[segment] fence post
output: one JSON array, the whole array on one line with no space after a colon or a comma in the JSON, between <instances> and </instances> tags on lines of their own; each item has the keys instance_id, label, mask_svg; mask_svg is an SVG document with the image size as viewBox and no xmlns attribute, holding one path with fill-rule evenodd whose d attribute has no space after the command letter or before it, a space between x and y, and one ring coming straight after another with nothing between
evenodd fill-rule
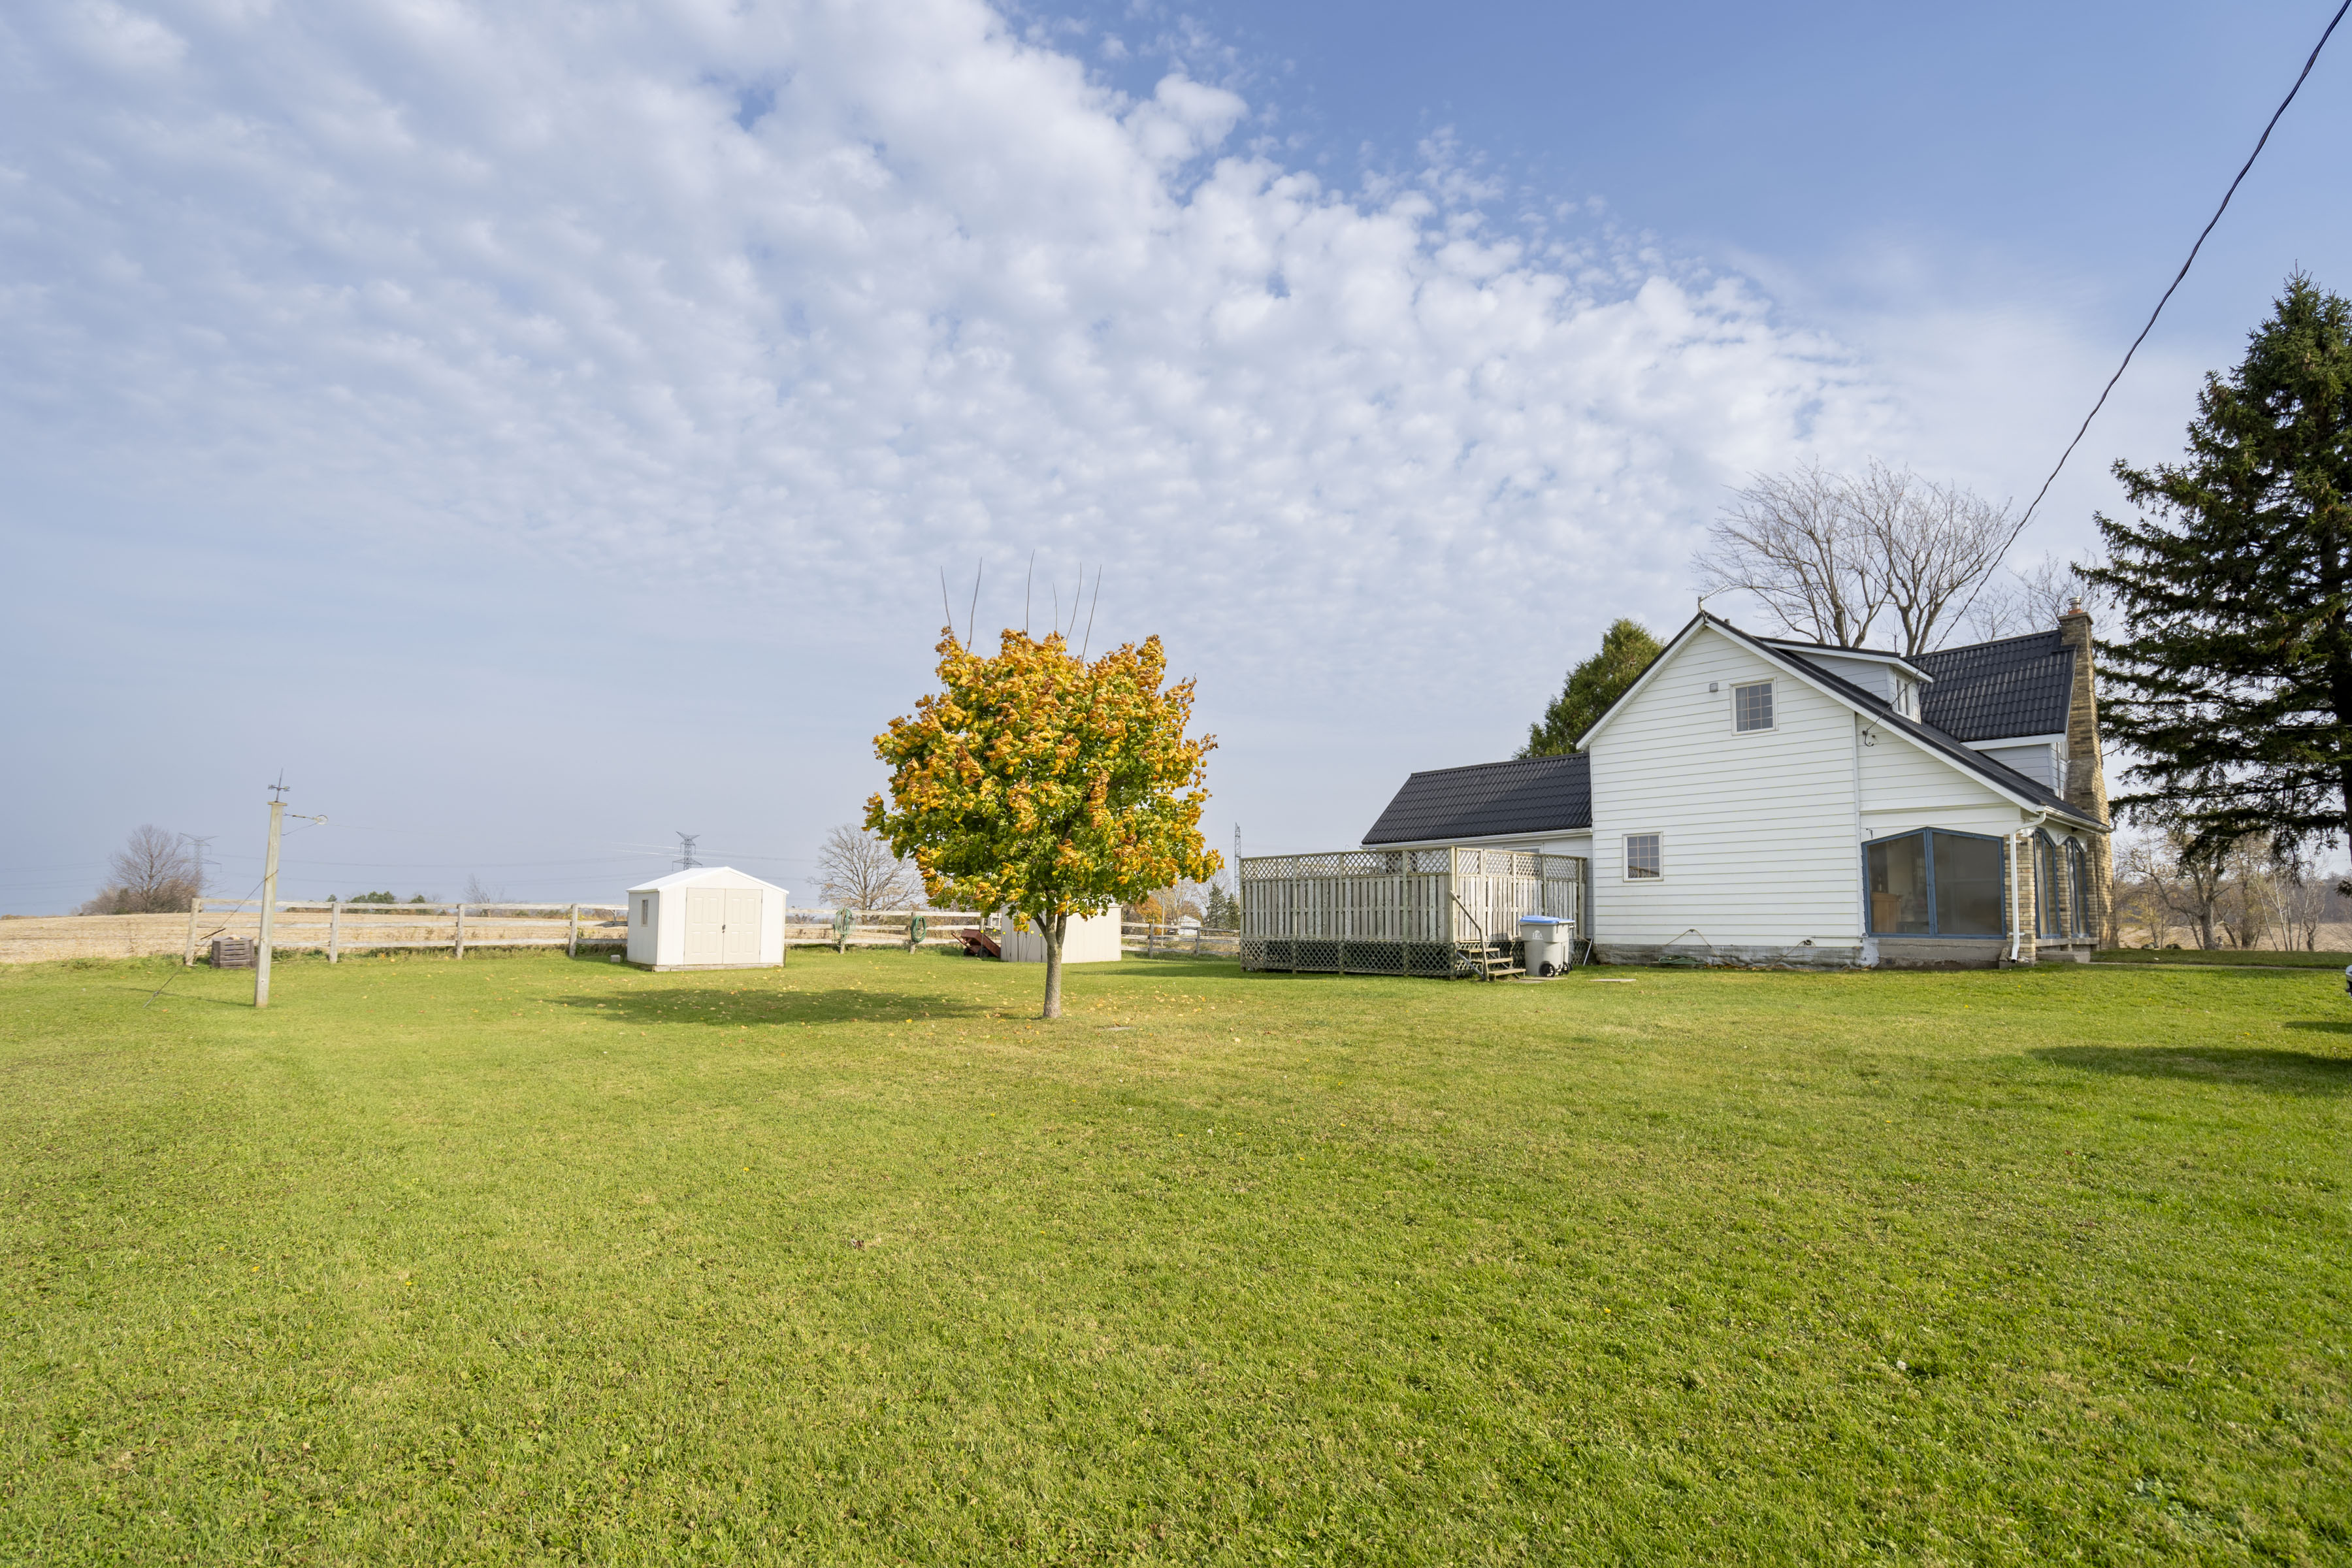
<instances>
[{"instance_id":1,"label":"fence post","mask_svg":"<svg viewBox=\"0 0 2352 1568\"><path fill-rule=\"evenodd\" d=\"M1157 922L1146 921L1146 933L1147 939L1146 954L1148 958L1155 955L1155 947Z\"/></svg>"},{"instance_id":2,"label":"fence post","mask_svg":"<svg viewBox=\"0 0 2352 1568\"><path fill-rule=\"evenodd\" d=\"M331 906L328 954L331 964L339 963L340 951L340 912L341 901L339 898L331 901Z\"/></svg>"},{"instance_id":3,"label":"fence post","mask_svg":"<svg viewBox=\"0 0 2352 1568\"><path fill-rule=\"evenodd\" d=\"M465 922L466 906L461 903L456 907L456 921L453 956L457 959L463 959L465 944Z\"/></svg>"},{"instance_id":4,"label":"fence post","mask_svg":"<svg viewBox=\"0 0 2352 1568\"><path fill-rule=\"evenodd\" d=\"M570 922L567 944L567 957L576 957L576 952L579 936L579 904L575 902L570 908Z\"/></svg>"},{"instance_id":5,"label":"fence post","mask_svg":"<svg viewBox=\"0 0 2352 1568\"><path fill-rule=\"evenodd\" d=\"M193 967L199 919L203 907L203 899L199 896L193 898L184 954L184 967Z\"/></svg>"}]
</instances>

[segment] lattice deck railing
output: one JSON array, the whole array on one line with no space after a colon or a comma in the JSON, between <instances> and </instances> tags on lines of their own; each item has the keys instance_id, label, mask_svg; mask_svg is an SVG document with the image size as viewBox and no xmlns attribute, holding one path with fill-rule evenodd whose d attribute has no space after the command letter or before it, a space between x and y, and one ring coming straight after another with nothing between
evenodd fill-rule
<instances>
[{"instance_id":1,"label":"lattice deck railing","mask_svg":"<svg viewBox=\"0 0 2352 1568\"><path fill-rule=\"evenodd\" d=\"M1462 944L1513 939L1519 918L1536 913L1580 921L1584 861L1580 858L1478 847L1393 850L1358 850L1244 858L1241 863L1243 963L1247 968L1447 975L1455 972Z\"/></svg>"}]
</instances>

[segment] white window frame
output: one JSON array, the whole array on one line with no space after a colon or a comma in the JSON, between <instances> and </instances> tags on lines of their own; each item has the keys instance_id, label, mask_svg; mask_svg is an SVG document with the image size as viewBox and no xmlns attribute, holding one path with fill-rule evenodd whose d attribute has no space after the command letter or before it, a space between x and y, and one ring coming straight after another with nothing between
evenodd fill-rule
<instances>
[{"instance_id":1,"label":"white window frame","mask_svg":"<svg viewBox=\"0 0 2352 1568\"><path fill-rule=\"evenodd\" d=\"M1664 833L1657 830L1643 830L1623 834L1621 840L1621 880L1627 882L1654 883L1664 879ZM1657 841L1657 868L1653 874L1636 876L1633 869L1632 840L1646 837Z\"/></svg>"},{"instance_id":2,"label":"white window frame","mask_svg":"<svg viewBox=\"0 0 2352 1568\"><path fill-rule=\"evenodd\" d=\"M1731 714L1735 734L1752 734L1770 732L1777 729L1778 711L1776 682L1772 677L1759 680L1734 681L1730 688ZM1759 686L1766 688L1768 694L1766 700L1770 710L1772 721L1763 725L1743 728L1741 723L1740 704L1742 692Z\"/></svg>"}]
</instances>

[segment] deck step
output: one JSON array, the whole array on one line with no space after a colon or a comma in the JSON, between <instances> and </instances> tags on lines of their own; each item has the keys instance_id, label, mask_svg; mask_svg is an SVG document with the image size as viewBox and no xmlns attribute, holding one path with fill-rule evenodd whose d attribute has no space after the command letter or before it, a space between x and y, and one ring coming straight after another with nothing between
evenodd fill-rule
<instances>
[{"instance_id":1,"label":"deck step","mask_svg":"<svg viewBox=\"0 0 2352 1568\"><path fill-rule=\"evenodd\" d=\"M1457 945L1457 973L1465 973L1486 981L1521 976L1527 972L1507 953L1497 953L1485 944L1465 942Z\"/></svg>"}]
</instances>

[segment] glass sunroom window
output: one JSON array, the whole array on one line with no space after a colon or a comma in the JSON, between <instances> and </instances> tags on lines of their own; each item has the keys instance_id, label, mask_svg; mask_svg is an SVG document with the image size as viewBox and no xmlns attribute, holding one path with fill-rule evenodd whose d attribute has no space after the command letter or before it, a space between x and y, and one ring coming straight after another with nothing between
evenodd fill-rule
<instances>
[{"instance_id":1,"label":"glass sunroom window","mask_svg":"<svg viewBox=\"0 0 2352 1568\"><path fill-rule=\"evenodd\" d=\"M2000 839L1938 831L1931 834L1931 868L1936 888L1936 935L2000 936L2005 930L2002 910L2003 857Z\"/></svg>"},{"instance_id":2,"label":"glass sunroom window","mask_svg":"<svg viewBox=\"0 0 2352 1568\"><path fill-rule=\"evenodd\" d=\"M2045 833L2037 831L2034 837L2035 884L2038 934L2056 939L2064 932L2061 902L2062 890L2058 868L2059 858L2055 844Z\"/></svg>"},{"instance_id":3,"label":"glass sunroom window","mask_svg":"<svg viewBox=\"0 0 2352 1568\"><path fill-rule=\"evenodd\" d=\"M1926 837L1922 833L1874 843L1867 847L1870 895L1870 924L1872 931L1894 934L1930 934L1932 930Z\"/></svg>"},{"instance_id":4,"label":"glass sunroom window","mask_svg":"<svg viewBox=\"0 0 2352 1568\"><path fill-rule=\"evenodd\" d=\"M2003 933L2003 853L2000 839L1934 830L1890 837L1864 846L1871 932L1885 935L1998 936Z\"/></svg>"},{"instance_id":5,"label":"glass sunroom window","mask_svg":"<svg viewBox=\"0 0 2352 1568\"><path fill-rule=\"evenodd\" d=\"M2081 841L2070 840L2067 847L2073 934L2078 938L2090 936L2090 899L2091 882L2087 855Z\"/></svg>"}]
</instances>

